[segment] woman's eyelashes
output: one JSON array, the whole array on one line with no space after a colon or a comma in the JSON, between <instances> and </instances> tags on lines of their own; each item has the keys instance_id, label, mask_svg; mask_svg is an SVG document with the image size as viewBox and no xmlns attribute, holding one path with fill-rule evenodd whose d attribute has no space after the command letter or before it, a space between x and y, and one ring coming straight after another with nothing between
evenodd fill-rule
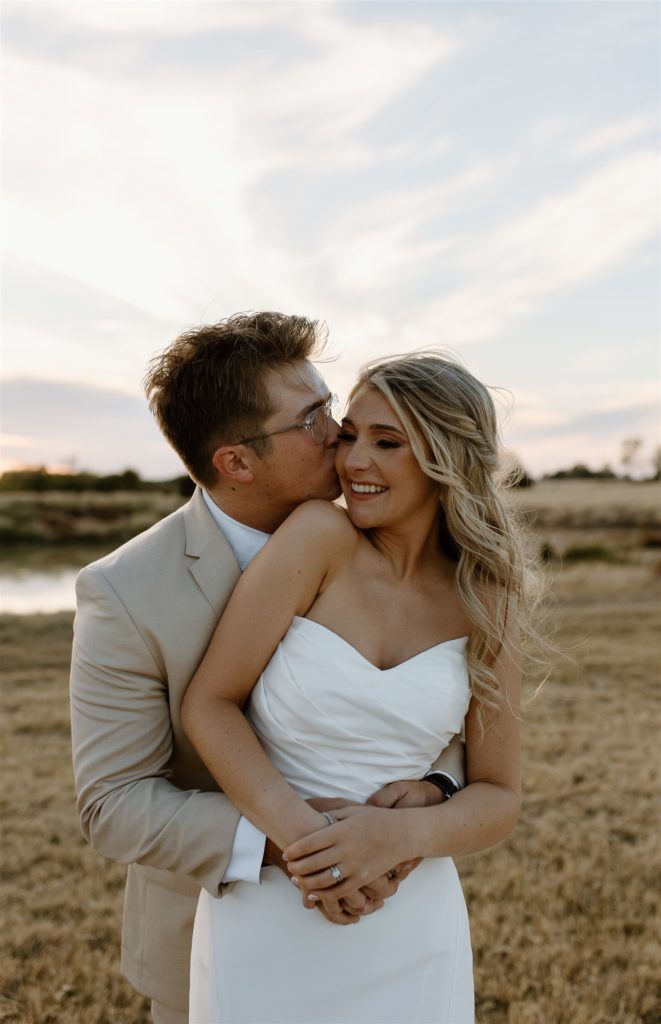
<instances>
[{"instance_id":1,"label":"woman's eyelashes","mask_svg":"<svg viewBox=\"0 0 661 1024\"><path fill-rule=\"evenodd\" d=\"M388 438L378 438L372 440L372 444L381 449L392 449L401 447L401 443L396 440ZM337 440L341 442L350 443L354 442L357 436L343 429L337 434Z\"/></svg>"}]
</instances>

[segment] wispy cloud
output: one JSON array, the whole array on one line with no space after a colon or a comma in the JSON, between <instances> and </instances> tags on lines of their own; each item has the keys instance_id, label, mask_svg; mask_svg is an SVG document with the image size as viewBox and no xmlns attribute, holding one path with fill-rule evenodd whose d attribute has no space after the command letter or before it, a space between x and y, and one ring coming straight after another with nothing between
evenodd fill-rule
<instances>
[{"instance_id":1,"label":"wispy cloud","mask_svg":"<svg viewBox=\"0 0 661 1024\"><path fill-rule=\"evenodd\" d=\"M92 30L96 33L108 33L129 36L139 33L154 33L178 36L183 32L200 33L220 29L262 27L270 22L292 13L296 3L274 4L261 0L247 4L240 2L210 3L203 0L170 0L164 3L136 3L131 0L115 0L111 3L60 2L56 3L37 2L29 4L33 18L49 19L60 32L80 32L81 28ZM25 3L8 1L5 6L8 12L25 15ZM320 6L328 6L321 0Z\"/></svg>"},{"instance_id":2,"label":"wispy cloud","mask_svg":"<svg viewBox=\"0 0 661 1024\"><path fill-rule=\"evenodd\" d=\"M655 298L639 281L658 225L657 153L652 139L657 96L649 88L658 59L641 28L655 19L640 6L616 17L599 5L531 6L524 22L516 5L275 3L269 2L116 3L5 3L5 201L7 374L100 384L141 403L138 384L149 356L185 327L247 308L278 308L327 318L338 357L327 376L344 393L359 363L382 354L441 343L491 367L483 352L498 350L498 378L524 396L512 418L518 424L561 431L584 410L637 404L618 396L621 348L631 343L626 327L613 328L606 342L599 310L620 295L623 309L635 294L638 365L630 383L634 388L653 375ZM573 341L572 372L537 377L533 359L524 370L509 341L526 324L533 339L551 314L562 337ZM591 394L587 378L605 389Z\"/></svg>"},{"instance_id":3,"label":"wispy cloud","mask_svg":"<svg viewBox=\"0 0 661 1024\"><path fill-rule=\"evenodd\" d=\"M609 124L592 133L577 145L576 152L580 155L591 155L607 149L616 148L637 141L646 136L656 138L658 134L658 118L642 114L635 117Z\"/></svg>"},{"instance_id":4,"label":"wispy cloud","mask_svg":"<svg viewBox=\"0 0 661 1024\"><path fill-rule=\"evenodd\" d=\"M253 305L255 295L271 306L289 290L281 268L284 254L260 228L251 210L255 188L274 171L292 166L321 165L325 171L374 158L355 131L448 54L449 40L417 26L361 27L344 22L328 4L297 6L295 22L288 6L272 5L282 28L305 39L314 52L294 62L248 60L245 66L224 68L222 55L232 41L218 40L218 62L212 77L192 66L186 76L141 75L139 90L120 64L115 74L100 76L84 61L66 65L9 52L5 67L17 102L9 103L6 126L7 146L16 159L9 171L5 223L8 249L25 260L38 251L42 262L90 286L100 287L151 316L183 321L193 312L200 315L212 297L238 308ZM107 13L99 15L105 27L114 21ZM226 27L222 14L217 12L217 27ZM267 11L265 30L276 18ZM208 17L196 8L195 19Z\"/></svg>"},{"instance_id":5,"label":"wispy cloud","mask_svg":"<svg viewBox=\"0 0 661 1024\"><path fill-rule=\"evenodd\" d=\"M442 298L427 310L426 317L430 324L442 325L445 336L451 344L476 342L498 337L510 321L524 314L529 314L544 300L561 290L575 288L629 257L636 248L655 236L658 229L657 155L653 151L642 151L613 162L564 193L546 196L522 216L477 239L467 241L460 259L465 278L472 283Z\"/></svg>"}]
</instances>

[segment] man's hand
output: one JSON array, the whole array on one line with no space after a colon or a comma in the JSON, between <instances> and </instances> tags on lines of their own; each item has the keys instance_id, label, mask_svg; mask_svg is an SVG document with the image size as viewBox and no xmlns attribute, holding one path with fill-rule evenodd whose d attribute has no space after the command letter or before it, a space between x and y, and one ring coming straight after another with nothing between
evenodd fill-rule
<instances>
[{"instance_id":1,"label":"man's hand","mask_svg":"<svg viewBox=\"0 0 661 1024\"><path fill-rule=\"evenodd\" d=\"M404 808L434 806L446 801L445 795L435 784L421 780L395 781L383 787L368 798L367 804L375 807L388 808Z\"/></svg>"},{"instance_id":2,"label":"man's hand","mask_svg":"<svg viewBox=\"0 0 661 1024\"><path fill-rule=\"evenodd\" d=\"M304 895L303 900L303 905L308 909L318 909L326 919L331 923L341 925L349 925L359 923L363 915L352 912L347 908L344 900L339 900L325 897L322 901L310 902Z\"/></svg>"},{"instance_id":3,"label":"man's hand","mask_svg":"<svg viewBox=\"0 0 661 1024\"><path fill-rule=\"evenodd\" d=\"M326 798L319 797L306 799L306 803L316 810L320 812L326 811L331 812L337 809L349 806L363 806L357 802L348 800L345 798L338 797Z\"/></svg>"},{"instance_id":4,"label":"man's hand","mask_svg":"<svg viewBox=\"0 0 661 1024\"><path fill-rule=\"evenodd\" d=\"M384 904L384 898L367 898L360 889L344 898L337 898L330 892L324 893L319 900L311 901L305 892L301 893L303 905L306 909L318 909L331 923L344 924L356 923L362 918L382 908Z\"/></svg>"},{"instance_id":5,"label":"man's hand","mask_svg":"<svg viewBox=\"0 0 661 1024\"><path fill-rule=\"evenodd\" d=\"M266 840L263 858L262 862L262 866L277 866L287 875L287 867L284 861L282 852L268 836Z\"/></svg>"}]
</instances>

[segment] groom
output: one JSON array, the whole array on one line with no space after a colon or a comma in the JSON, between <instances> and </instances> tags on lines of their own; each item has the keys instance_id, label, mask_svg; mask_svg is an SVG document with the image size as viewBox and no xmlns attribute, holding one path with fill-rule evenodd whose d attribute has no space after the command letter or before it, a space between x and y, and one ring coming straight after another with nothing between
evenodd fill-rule
<instances>
[{"instance_id":1,"label":"groom","mask_svg":"<svg viewBox=\"0 0 661 1024\"><path fill-rule=\"evenodd\" d=\"M108 556L84 569L78 578L71 679L72 737L78 808L85 838L103 855L129 865L124 908L121 969L137 990L151 998L154 1022L170 1024L187 1021L189 954L196 900L201 886L217 897L235 880L258 883L261 864L280 863L278 852L221 793L181 730L180 707L183 695L242 570L296 505L311 498L336 499L340 492L333 462L338 428L331 416L331 395L310 359L320 350L316 322L277 313L238 314L182 335L153 363L146 380L147 395L162 432L180 456L198 487L188 504ZM379 804L438 802L452 785L443 771L461 773L461 753L446 751L434 782L394 783L375 796ZM396 891L397 882L374 879L375 901Z\"/></svg>"}]
</instances>

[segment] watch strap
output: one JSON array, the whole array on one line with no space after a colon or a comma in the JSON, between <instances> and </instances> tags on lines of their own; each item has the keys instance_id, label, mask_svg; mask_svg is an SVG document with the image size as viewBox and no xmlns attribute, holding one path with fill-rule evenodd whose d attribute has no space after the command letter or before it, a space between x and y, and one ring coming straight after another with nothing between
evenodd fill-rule
<instances>
[{"instance_id":1,"label":"watch strap","mask_svg":"<svg viewBox=\"0 0 661 1024\"><path fill-rule=\"evenodd\" d=\"M423 778L423 781L430 782L442 791L447 799L449 799L461 790L459 786L450 776L443 772L436 770L428 772Z\"/></svg>"}]
</instances>

